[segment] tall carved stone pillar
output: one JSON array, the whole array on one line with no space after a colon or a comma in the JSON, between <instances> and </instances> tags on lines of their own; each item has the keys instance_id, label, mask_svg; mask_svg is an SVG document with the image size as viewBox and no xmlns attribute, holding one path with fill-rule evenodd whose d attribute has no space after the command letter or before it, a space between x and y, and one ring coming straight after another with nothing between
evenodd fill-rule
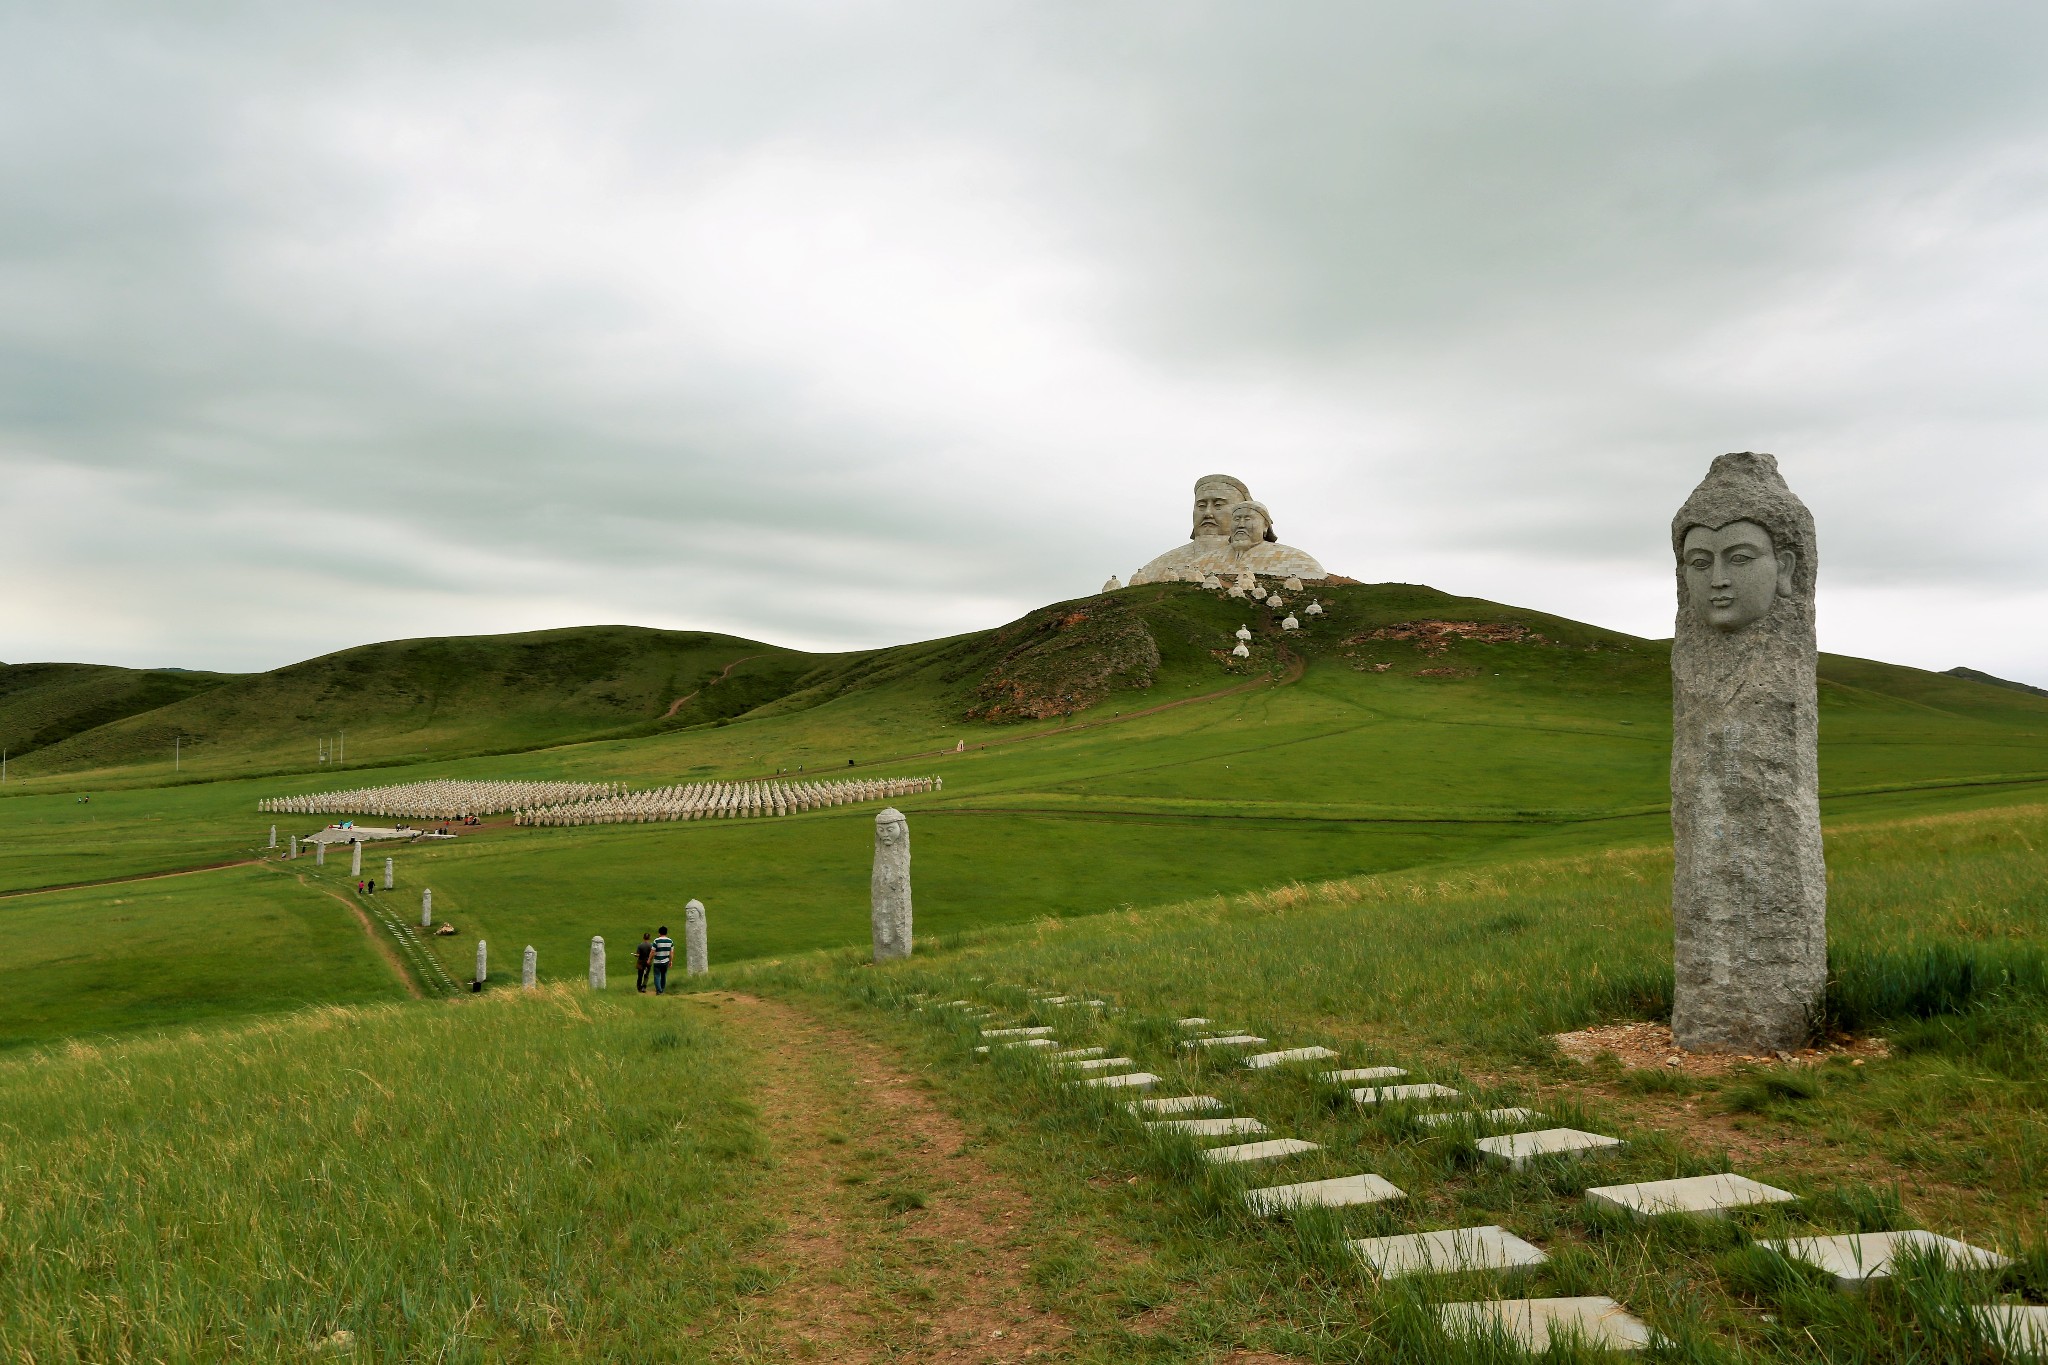
<instances>
[{"instance_id":1,"label":"tall carved stone pillar","mask_svg":"<svg viewBox=\"0 0 2048 1365\"><path fill-rule=\"evenodd\" d=\"M1752 1053L1795 1047L1805 1040L1822 999L1826 972L1826 886L1818 805L1815 589L1817 561L1813 520L1766 453L1721 455L1671 523L1677 566L1678 609L1673 647L1674 1035L1681 1048Z\"/></svg>"},{"instance_id":2,"label":"tall carved stone pillar","mask_svg":"<svg viewBox=\"0 0 2048 1365\"><path fill-rule=\"evenodd\" d=\"M879 962L910 957L912 950L912 903L910 877L910 849L906 816L891 806L877 814L871 889L871 925L874 961Z\"/></svg>"}]
</instances>

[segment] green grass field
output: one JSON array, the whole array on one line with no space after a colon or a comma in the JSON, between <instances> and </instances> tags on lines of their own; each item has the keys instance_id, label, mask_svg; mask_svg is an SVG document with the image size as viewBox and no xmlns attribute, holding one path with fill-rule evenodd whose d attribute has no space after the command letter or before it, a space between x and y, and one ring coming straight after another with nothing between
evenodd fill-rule
<instances>
[{"instance_id":1,"label":"green grass field","mask_svg":"<svg viewBox=\"0 0 2048 1365\"><path fill-rule=\"evenodd\" d=\"M0 792L0 892L0 976L0 1145L28 1156L0 1171L0 1275L26 1286L0 1313L0 1339L32 1359L300 1357L317 1350L458 1359L776 1359L738 1301L770 1279L759 1185L758 1079L713 1011L623 991L638 935L706 901L716 984L777 996L908 1058L1053 1229L1031 1252L1030 1292L1072 1319L1071 1359L1213 1362L1240 1348L1316 1360L1466 1360L1427 1325L1431 1302L1503 1289L1614 1295L1675 1342L1668 1359L1979 1362L1993 1358L1952 1310L1968 1295L2048 1300L2048 1070L2048 699L1941 675L1828 656L1820 695L1836 1027L1889 1039L1891 1056L1707 1078L1561 1060L1550 1033L1669 1010L1668 663L1664 645L1399 584L1338 589L1306 640L1261 631L1248 663L1221 655L1250 606L1175 587L1056 606L997 632L824 661L725 641L690 666L725 679L671 725L640 716L671 690L663 639L620 661L575 631L542 652L564 665L529 708L505 700L535 683L494 646L488 678L419 711L384 684L387 764L255 777L297 694L269 674L174 703L270 697L219 764L174 784L154 761L31 777ZM570 777L651 785L801 769L806 776L943 774L945 790L909 798L920 956L899 968L864 967L873 804L771 819L533 830L498 821L445 843L370 848L365 871L397 859L396 891L359 896L343 851L322 868L269 855L261 796L441 777ZM1081 1103L1021 1058L974 1062L971 1029L901 1009L907 990L970 995L1032 1019L1026 988L1105 995L1126 1010L1112 1021L1052 1017L1069 1043L1099 1042L1324 1147L1288 1178L1376 1170L1412 1195L1395 1209L1255 1224L1183 1145L1148 1143L1111 1107ZM1256 1076L1179 1057L1165 1021L1189 1012L1344 1053L1630 1139L1626 1156L1586 1168L1505 1175L1407 1113L1361 1114L1297 1075ZM1847 1300L1755 1251L1756 1235L1912 1225L2010 1250L2021 1264L1989 1284L1922 1274ZM1521 1281L1375 1287L1341 1239L1454 1224L1498 1221L1554 1250L1552 1265ZM1615 1224L1586 1210L1586 1184L1733 1168L1801 1194L1797 1210L1705 1229ZM491 990L405 1002L404 953L377 910L414 922L424 886L456 934L424 941L452 979L469 978L479 937L491 943ZM702 1196L687 1209L628 1212L624 1194L651 1166ZM332 656L317 677L381 657L402 682L443 655L409 645ZM650 1335L618 1305L643 1294L676 1296L684 1341ZM591 934L609 942L613 997L581 988ZM895 1270L853 1273L840 1293L915 1296ZM50 746L77 754L152 721L150 711ZM105 1150L106 1180L34 1181ZM531 943L548 993L508 990ZM357 1242L333 1208L362 1207L377 1236ZM1470 639L1409 628L1442 620L1475 623ZM991 706L1043 713L1017 722L969 718Z\"/></svg>"}]
</instances>

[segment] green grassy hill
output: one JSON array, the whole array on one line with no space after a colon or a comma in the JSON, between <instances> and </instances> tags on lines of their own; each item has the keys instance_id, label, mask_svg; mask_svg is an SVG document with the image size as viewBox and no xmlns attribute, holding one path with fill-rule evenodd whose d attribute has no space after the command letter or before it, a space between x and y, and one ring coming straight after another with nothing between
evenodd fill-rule
<instances>
[{"instance_id":1,"label":"green grassy hill","mask_svg":"<svg viewBox=\"0 0 2048 1365\"><path fill-rule=\"evenodd\" d=\"M139 670L101 665L62 663L0 665L0 742L10 754L10 767L31 753L49 748L83 732L179 702L236 680L235 675L177 670Z\"/></svg>"},{"instance_id":2,"label":"green grassy hill","mask_svg":"<svg viewBox=\"0 0 2048 1365\"><path fill-rule=\"evenodd\" d=\"M139 706L40 749L22 769L22 777L92 773L97 781L169 774L172 738L183 735L183 772L200 778L319 768L319 744L345 734L348 767L529 749L605 734L703 722L742 712L781 694L832 656L815 656L721 635L624 627L593 627L509 635L397 641L349 649L262 674L212 680L211 685L170 694L146 711ZM0 724L14 724L7 700L0 697Z\"/></svg>"}]
</instances>

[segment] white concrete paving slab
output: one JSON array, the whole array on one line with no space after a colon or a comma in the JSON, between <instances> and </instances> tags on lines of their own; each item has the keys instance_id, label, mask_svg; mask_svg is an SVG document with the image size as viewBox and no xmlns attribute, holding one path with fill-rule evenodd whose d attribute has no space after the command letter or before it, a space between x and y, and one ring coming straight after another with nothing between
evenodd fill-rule
<instances>
[{"instance_id":1,"label":"white concrete paving slab","mask_svg":"<svg viewBox=\"0 0 2048 1365\"><path fill-rule=\"evenodd\" d=\"M1112 1089L1144 1089L1158 1084L1162 1078L1154 1074L1140 1071L1118 1075L1090 1077L1066 1083L1071 1086Z\"/></svg>"},{"instance_id":2,"label":"white concrete paving slab","mask_svg":"<svg viewBox=\"0 0 2048 1365\"><path fill-rule=\"evenodd\" d=\"M1057 1030L1051 1026L1031 1026L1029 1027L1013 1027L981 1030L981 1037L992 1039L1036 1037L1049 1036Z\"/></svg>"},{"instance_id":3,"label":"white concrete paving slab","mask_svg":"<svg viewBox=\"0 0 2048 1365\"><path fill-rule=\"evenodd\" d=\"M1542 1117L1541 1113L1525 1107L1508 1107L1481 1111L1445 1111L1415 1115L1416 1121L1431 1127L1443 1128L1457 1126L1500 1126L1526 1123Z\"/></svg>"},{"instance_id":4,"label":"white concrete paving slab","mask_svg":"<svg viewBox=\"0 0 2048 1365\"><path fill-rule=\"evenodd\" d=\"M1460 1091L1434 1083L1419 1083L1354 1089L1349 1093L1353 1102L1360 1105L1401 1102L1416 1102L1460 1097Z\"/></svg>"},{"instance_id":5,"label":"white concrete paving slab","mask_svg":"<svg viewBox=\"0 0 2048 1365\"><path fill-rule=\"evenodd\" d=\"M1057 1005L1069 1002L1073 997L1065 995L1042 997L1038 998L1037 1003L1048 1005Z\"/></svg>"},{"instance_id":6,"label":"white concrete paving slab","mask_svg":"<svg viewBox=\"0 0 2048 1365\"><path fill-rule=\"evenodd\" d=\"M1643 1351L1653 1342L1649 1327L1605 1295L1579 1298L1551 1298L1442 1304L1436 1311L1446 1334L1457 1337L1484 1337L1498 1332L1531 1354L1547 1351L1553 1339L1578 1341L1588 1346L1617 1351Z\"/></svg>"},{"instance_id":7,"label":"white concrete paving slab","mask_svg":"<svg viewBox=\"0 0 2048 1365\"><path fill-rule=\"evenodd\" d=\"M1586 1198L1592 1204L1627 1212L1641 1219L1670 1214L1724 1217L1733 1209L1794 1202L1798 1196L1734 1173L1717 1174L1587 1189Z\"/></svg>"},{"instance_id":8,"label":"white concrete paving slab","mask_svg":"<svg viewBox=\"0 0 2048 1365\"><path fill-rule=\"evenodd\" d=\"M1270 1215L1292 1209L1314 1207L1333 1208L1384 1202L1406 1198L1405 1193L1378 1175L1370 1173L1249 1190L1244 1195L1246 1203L1258 1214Z\"/></svg>"},{"instance_id":9,"label":"white concrete paving slab","mask_svg":"<svg viewBox=\"0 0 2048 1365\"><path fill-rule=\"evenodd\" d=\"M1320 1149L1318 1144L1290 1138L1282 1138L1205 1150L1200 1153L1202 1159L1212 1164L1225 1165L1245 1164L1284 1159Z\"/></svg>"},{"instance_id":10,"label":"white concrete paving slab","mask_svg":"<svg viewBox=\"0 0 2048 1365\"><path fill-rule=\"evenodd\" d=\"M1067 1049L1050 1054L1051 1060L1059 1061L1078 1060L1106 1055L1107 1048L1100 1046L1084 1047Z\"/></svg>"},{"instance_id":11,"label":"white concrete paving slab","mask_svg":"<svg viewBox=\"0 0 2048 1365\"><path fill-rule=\"evenodd\" d=\"M1256 1054L1244 1059L1244 1066L1253 1069L1267 1069L1292 1063L1333 1060L1340 1056L1336 1051L1322 1046L1310 1046Z\"/></svg>"},{"instance_id":12,"label":"white concrete paving slab","mask_svg":"<svg viewBox=\"0 0 2048 1365\"><path fill-rule=\"evenodd\" d=\"M1196 1038L1183 1041L1180 1046L1185 1049L1192 1049L1222 1046L1252 1046L1267 1043L1268 1039L1252 1035L1239 1033Z\"/></svg>"},{"instance_id":13,"label":"white concrete paving slab","mask_svg":"<svg viewBox=\"0 0 2048 1365\"><path fill-rule=\"evenodd\" d=\"M1518 1269L1545 1264L1549 1258L1545 1252L1495 1224L1422 1233L1353 1240L1350 1248L1381 1278L1393 1278L1413 1274L1441 1274Z\"/></svg>"},{"instance_id":14,"label":"white concrete paving slab","mask_svg":"<svg viewBox=\"0 0 2048 1365\"><path fill-rule=\"evenodd\" d=\"M2000 1304L1975 1307L1969 1310L1984 1335L2008 1355L2031 1358L2048 1357L2048 1307Z\"/></svg>"},{"instance_id":15,"label":"white concrete paving slab","mask_svg":"<svg viewBox=\"0 0 2048 1365\"><path fill-rule=\"evenodd\" d=\"M1211 1020L1205 1017L1194 1016L1178 1019L1175 1022L1178 1027L1185 1028L1199 1028L1206 1027L1212 1024Z\"/></svg>"},{"instance_id":16,"label":"white concrete paving slab","mask_svg":"<svg viewBox=\"0 0 2048 1365\"><path fill-rule=\"evenodd\" d=\"M1547 1129L1478 1139L1474 1144L1488 1160L1519 1170L1543 1158L1576 1159L1587 1155L1618 1151L1627 1145L1619 1139L1568 1128Z\"/></svg>"},{"instance_id":17,"label":"white concrete paving slab","mask_svg":"<svg viewBox=\"0 0 2048 1365\"><path fill-rule=\"evenodd\" d=\"M1075 1072L1103 1071L1111 1068L1135 1066L1134 1059L1127 1057L1101 1057L1079 1060L1058 1062L1054 1064L1064 1070Z\"/></svg>"},{"instance_id":18,"label":"white concrete paving slab","mask_svg":"<svg viewBox=\"0 0 2048 1365\"><path fill-rule=\"evenodd\" d=\"M1222 1137L1255 1135L1271 1132L1260 1120L1252 1117L1213 1117L1209 1118L1181 1119L1148 1122L1146 1126L1150 1131L1196 1137Z\"/></svg>"},{"instance_id":19,"label":"white concrete paving slab","mask_svg":"<svg viewBox=\"0 0 2048 1365\"><path fill-rule=\"evenodd\" d=\"M1057 1040L1046 1038L1031 1038L997 1043L992 1045L982 1045L975 1048L977 1054L987 1054L994 1050L1058 1048Z\"/></svg>"},{"instance_id":20,"label":"white concrete paving slab","mask_svg":"<svg viewBox=\"0 0 2048 1365\"><path fill-rule=\"evenodd\" d=\"M1995 1269L2011 1264L2007 1257L1920 1229L1899 1231L1760 1241L1756 1245L1814 1266L1831 1276L1840 1290L1854 1290L1893 1274L1896 1261L1914 1254L1938 1256L1953 1268L1963 1270Z\"/></svg>"},{"instance_id":21,"label":"white concrete paving slab","mask_svg":"<svg viewBox=\"0 0 2048 1365\"><path fill-rule=\"evenodd\" d=\"M1407 1069L1391 1066L1372 1066L1336 1070L1319 1073L1318 1079L1326 1083L1336 1085L1347 1085L1361 1082L1391 1080L1408 1075Z\"/></svg>"},{"instance_id":22,"label":"white concrete paving slab","mask_svg":"<svg viewBox=\"0 0 2048 1365\"><path fill-rule=\"evenodd\" d=\"M1215 1097L1202 1095L1154 1098L1137 1101L1125 1106L1134 1114L1142 1116L1146 1114L1178 1114L1218 1110L1227 1107L1223 1101Z\"/></svg>"}]
</instances>

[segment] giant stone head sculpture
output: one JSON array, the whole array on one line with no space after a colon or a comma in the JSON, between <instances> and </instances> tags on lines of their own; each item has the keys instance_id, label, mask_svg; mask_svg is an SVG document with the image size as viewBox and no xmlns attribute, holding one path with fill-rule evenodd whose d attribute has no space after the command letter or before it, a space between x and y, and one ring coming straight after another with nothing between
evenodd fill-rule
<instances>
[{"instance_id":1,"label":"giant stone head sculpture","mask_svg":"<svg viewBox=\"0 0 2048 1365\"><path fill-rule=\"evenodd\" d=\"M1198 479L1194 489L1193 524L1190 539L1205 537L1227 538L1231 534L1230 511L1233 506L1251 497L1247 485L1232 476L1213 474Z\"/></svg>"}]
</instances>

